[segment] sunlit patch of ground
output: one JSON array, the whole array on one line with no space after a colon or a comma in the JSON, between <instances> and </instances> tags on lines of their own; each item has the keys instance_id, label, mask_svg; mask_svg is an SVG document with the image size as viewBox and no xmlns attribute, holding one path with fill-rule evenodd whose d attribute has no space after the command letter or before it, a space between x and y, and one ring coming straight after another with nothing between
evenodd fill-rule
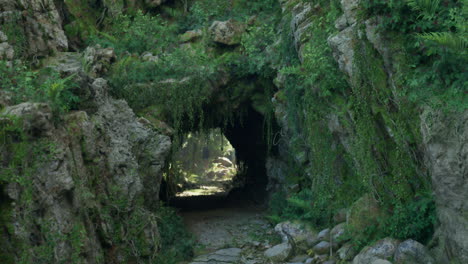
<instances>
[{"instance_id":1,"label":"sunlit patch of ground","mask_svg":"<svg viewBox=\"0 0 468 264\"><path fill-rule=\"evenodd\" d=\"M218 186L200 186L200 188L184 190L183 192L177 194L178 197L199 196L212 195L218 195L226 193L225 189Z\"/></svg>"}]
</instances>

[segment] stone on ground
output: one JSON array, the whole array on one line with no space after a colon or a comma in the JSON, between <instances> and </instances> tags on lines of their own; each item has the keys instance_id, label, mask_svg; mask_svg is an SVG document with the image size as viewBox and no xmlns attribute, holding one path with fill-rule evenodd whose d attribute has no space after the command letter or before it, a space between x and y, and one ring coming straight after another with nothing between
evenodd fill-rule
<instances>
[{"instance_id":1,"label":"stone on ground","mask_svg":"<svg viewBox=\"0 0 468 264\"><path fill-rule=\"evenodd\" d=\"M426 264L431 264L436 263L432 257L425 246L414 240L408 239L400 244L397 249L394 257L395 263L399 263L403 264L403 263Z\"/></svg>"},{"instance_id":2,"label":"stone on ground","mask_svg":"<svg viewBox=\"0 0 468 264\"><path fill-rule=\"evenodd\" d=\"M286 243L279 244L265 251L264 256L265 254L265 257L274 262L281 262L287 260L291 256L293 249L291 245L289 243L285 242Z\"/></svg>"},{"instance_id":3,"label":"stone on ground","mask_svg":"<svg viewBox=\"0 0 468 264\"><path fill-rule=\"evenodd\" d=\"M374 244L370 246L364 248L353 260L353 264L372 264L375 260L382 259L388 259L392 258L399 244L398 240L391 238L385 238L378 241Z\"/></svg>"},{"instance_id":4,"label":"stone on ground","mask_svg":"<svg viewBox=\"0 0 468 264\"><path fill-rule=\"evenodd\" d=\"M338 257L342 260L349 261L353 259L356 255L357 254L357 250L355 249L354 245L350 243L347 243L341 247L337 252Z\"/></svg>"},{"instance_id":5,"label":"stone on ground","mask_svg":"<svg viewBox=\"0 0 468 264\"><path fill-rule=\"evenodd\" d=\"M189 264L205 264L209 263L213 264L224 263L228 264L229 263L236 263L240 261L241 252L242 250L238 248L229 248L227 249L222 249L212 253L204 255L202 255L198 257L192 262Z\"/></svg>"},{"instance_id":6,"label":"stone on ground","mask_svg":"<svg viewBox=\"0 0 468 264\"><path fill-rule=\"evenodd\" d=\"M291 242L290 239L292 239L296 247L301 250L305 251L316 244L320 240L318 240L316 232L312 229L303 224L304 223L287 221L278 224L275 226L275 230L282 238L283 242Z\"/></svg>"},{"instance_id":7,"label":"stone on ground","mask_svg":"<svg viewBox=\"0 0 468 264\"><path fill-rule=\"evenodd\" d=\"M320 241L329 241L330 235L330 229L328 228L326 229L325 229L319 232L318 236L317 234L317 239Z\"/></svg>"},{"instance_id":8,"label":"stone on ground","mask_svg":"<svg viewBox=\"0 0 468 264\"><path fill-rule=\"evenodd\" d=\"M314 246L313 249L314 253L321 255L322 254L326 254L330 252L330 248L332 245L332 244L326 241L321 241L321 242Z\"/></svg>"}]
</instances>

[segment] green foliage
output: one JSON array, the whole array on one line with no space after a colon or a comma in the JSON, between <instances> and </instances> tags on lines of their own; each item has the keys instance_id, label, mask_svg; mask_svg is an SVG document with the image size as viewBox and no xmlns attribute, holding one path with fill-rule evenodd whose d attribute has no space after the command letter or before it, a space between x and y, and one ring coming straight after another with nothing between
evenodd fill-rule
<instances>
[{"instance_id":1,"label":"green foliage","mask_svg":"<svg viewBox=\"0 0 468 264\"><path fill-rule=\"evenodd\" d=\"M340 96L349 86L333 58L331 50L327 43L328 36L335 30L333 26L334 22L340 13L337 1L321 2L321 8L310 17L311 24L303 37L308 40L302 44L301 55L302 62L298 60L297 55L292 53L294 44L291 40L292 36L289 18L282 22L282 30L281 43L273 48L280 56L277 61L281 65L280 72L284 77L284 88L277 97L287 106L287 120L294 137L290 139L290 145L293 158L289 163L289 171L288 180L293 184L298 184L302 190L285 199L278 208L273 210L272 217L276 219L287 218L300 219L319 226L324 226L328 224L334 211L347 206L362 190L353 183L344 180L353 176L343 161L343 150L338 147L333 147L333 136L323 118L331 112L340 110L330 108L330 104ZM309 162L307 169L294 160L298 156L304 156Z\"/></svg>"},{"instance_id":2,"label":"green foliage","mask_svg":"<svg viewBox=\"0 0 468 264\"><path fill-rule=\"evenodd\" d=\"M405 40L402 46L408 54L406 65L408 66L406 76L402 77L402 81L407 88L407 95L412 101L421 105L426 104L449 111L462 111L468 108L468 96L466 89L468 82L465 70L468 59L466 51L468 41L466 32L466 22L468 15L466 1L445 0L447 1L430 0L387 1L372 0L362 2L368 15L378 15L382 16L381 26L383 30L405 33Z\"/></svg>"},{"instance_id":3,"label":"green foliage","mask_svg":"<svg viewBox=\"0 0 468 264\"><path fill-rule=\"evenodd\" d=\"M331 1L325 6L324 6L310 18L312 20L310 28L304 34L303 38L310 38L310 40L303 44L303 49L301 53L302 57L302 63L297 62L290 66L283 67L280 72L287 75L291 75L301 80L300 82L303 87L295 87L295 89L303 89L307 92L313 90L308 97L314 97L318 95L323 97L330 96L332 91L339 91L345 89L347 86L345 79L337 67L336 63L333 58L331 50L326 40L331 33L335 31L333 26L334 22L338 17L340 13L338 5L336 1ZM290 50L293 44L285 42ZM284 65L288 65L286 62Z\"/></svg>"},{"instance_id":4,"label":"green foliage","mask_svg":"<svg viewBox=\"0 0 468 264\"><path fill-rule=\"evenodd\" d=\"M385 210L395 210L390 218L400 226L388 224L388 230L384 230L379 226L369 226L359 238L354 239L363 246L375 237L392 236L403 238L425 239L430 235L434 213L429 197L416 206L412 201L414 190L425 191L429 189L428 177L420 172L421 162L411 149L419 142L417 106L408 101L412 87L408 87L409 79L413 78L413 69L405 71L412 58L401 55L401 43L407 43L396 38L389 48L395 54L396 80L394 84L389 80L383 60L374 48L364 40L354 44L354 74L350 86L333 60L326 39L335 30L331 26L339 14L337 3L333 1L326 5L321 5L322 10L313 17L309 33L312 37L302 44L301 62L294 60L283 61L281 72L285 77L283 94L277 97L287 105L289 126L294 136L290 141L291 152L297 156L307 154L309 161L306 168L293 161L290 165L294 170L288 182L298 184L301 190L286 197L280 194L280 198L272 198L279 205L271 204L271 221L279 221L285 218L300 219L319 226L329 225L333 212L339 209L349 207L351 202L367 192L373 192ZM388 8L399 8L405 6L397 16L393 13L391 19L396 19L404 26L407 22L398 19L429 19L405 14L409 7L400 1L370 1L375 9L368 12L384 14ZM335 143L339 138L330 132L330 123L335 119L340 125L339 132L346 140L346 151ZM448 83L463 82L465 77L452 75ZM394 29L392 24L385 17L382 24L388 30ZM443 66L448 72L462 64L451 60L452 67ZM428 54L419 55L418 60L428 58ZM430 61L441 54L438 50L436 55L430 55ZM290 34L283 32L285 44ZM398 92L392 92L392 85L397 85ZM408 24L407 31L414 29ZM424 65L419 63L418 70ZM427 24L426 29L433 27Z\"/></svg>"},{"instance_id":5,"label":"green foliage","mask_svg":"<svg viewBox=\"0 0 468 264\"><path fill-rule=\"evenodd\" d=\"M156 259L156 263L160 263L175 264L192 256L193 253L194 239L186 230L181 218L174 209L162 206L159 209L159 227L161 238L161 250Z\"/></svg>"},{"instance_id":6,"label":"green foliage","mask_svg":"<svg viewBox=\"0 0 468 264\"><path fill-rule=\"evenodd\" d=\"M424 244L430 241L433 235L437 217L435 204L432 195L428 193L423 193L420 195L416 195L409 201L405 203L395 203L388 211L385 215L379 217L376 224L367 225L363 230L359 230L359 235L354 231L352 226L349 225L345 235L347 240L351 240L351 243L355 244L357 249L359 250L366 246L386 237L390 237L402 240L411 239L418 241Z\"/></svg>"},{"instance_id":7,"label":"green foliage","mask_svg":"<svg viewBox=\"0 0 468 264\"><path fill-rule=\"evenodd\" d=\"M80 98L73 93L73 88L77 87L73 80L74 75L63 78L56 72L50 69L46 69L38 72L31 70L23 64L15 64L11 67L6 66L6 62L0 61L0 88L11 95L12 103L17 104L28 101L48 103L56 115L58 115L76 108Z\"/></svg>"},{"instance_id":8,"label":"green foliage","mask_svg":"<svg viewBox=\"0 0 468 264\"><path fill-rule=\"evenodd\" d=\"M5 22L2 23L1 31L8 36L8 43L14 47L15 55L16 58L23 58L27 55L25 52L28 46L26 34L24 29L22 25L22 18L20 13L15 12L11 12L11 14L8 14Z\"/></svg>"},{"instance_id":9,"label":"green foliage","mask_svg":"<svg viewBox=\"0 0 468 264\"><path fill-rule=\"evenodd\" d=\"M427 19L433 19L436 14L441 7L441 0L406 0L407 4L414 10L420 12L420 16L422 16Z\"/></svg>"},{"instance_id":10,"label":"green foliage","mask_svg":"<svg viewBox=\"0 0 468 264\"><path fill-rule=\"evenodd\" d=\"M271 66L273 62L272 60L274 56L271 47L276 37L275 28L275 23L257 23L250 27L242 37L242 48L243 62L239 63L235 66L238 68L237 75L244 76L252 74L256 74L265 78L273 78L274 72Z\"/></svg>"},{"instance_id":11,"label":"green foliage","mask_svg":"<svg viewBox=\"0 0 468 264\"><path fill-rule=\"evenodd\" d=\"M117 97L124 98L128 101L130 106L137 111L143 110L144 108L155 105L161 108L163 120L168 121L177 131L181 128L183 124L193 127L197 121L203 123L203 113L202 108L204 103L206 103L210 94L210 79L214 79L216 74L214 66L207 55L202 51L198 49L190 50L180 48L171 53L165 54L156 62L145 62L129 57L123 59L114 67L110 77L110 81L113 88L113 92Z\"/></svg>"},{"instance_id":12,"label":"green foliage","mask_svg":"<svg viewBox=\"0 0 468 264\"><path fill-rule=\"evenodd\" d=\"M142 53L147 51L157 53L164 52L172 48L172 45L176 43L175 27L158 16L153 16L148 14L144 14L139 10L135 15L122 15L112 20L112 23L108 32L100 32L90 38L90 44L99 44L104 47L113 47L117 53L127 52L134 53Z\"/></svg>"},{"instance_id":13,"label":"green foliage","mask_svg":"<svg viewBox=\"0 0 468 264\"><path fill-rule=\"evenodd\" d=\"M392 215L384 221L384 231L385 235L404 240L410 238L424 243L429 241L434 231L434 226L436 222L436 210L435 203L431 194L421 194L423 195L418 195L409 202L405 204L396 204L393 209Z\"/></svg>"},{"instance_id":14,"label":"green foliage","mask_svg":"<svg viewBox=\"0 0 468 264\"><path fill-rule=\"evenodd\" d=\"M279 3L275 0L232 0L228 1L224 0L192 0L188 6L188 11L185 17L180 23L181 30L188 30L211 25L209 24L216 20L222 21L232 18L241 21L246 19L250 16L256 15L264 18L270 16L279 10Z\"/></svg>"}]
</instances>

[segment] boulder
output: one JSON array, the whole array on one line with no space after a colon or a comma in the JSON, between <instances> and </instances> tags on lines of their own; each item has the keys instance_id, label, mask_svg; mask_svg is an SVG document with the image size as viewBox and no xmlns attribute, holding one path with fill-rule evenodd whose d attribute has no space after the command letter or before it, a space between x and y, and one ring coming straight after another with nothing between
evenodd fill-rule
<instances>
[{"instance_id":1,"label":"boulder","mask_svg":"<svg viewBox=\"0 0 468 264\"><path fill-rule=\"evenodd\" d=\"M370 246L365 247L353 260L353 264L372 264L374 260L383 259L388 259L392 258L400 242L398 240L390 238L386 238L376 242L376 243Z\"/></svg>"},{"instance_id":2,"label":"boulder","mask_svg":"<svg viewBox=\"0 0 468 264\"><path fill-rule=\"evenodd\" d=\"M355 202L354 202L349 211L348 216L348 223L352 231L351 235L358 236L362 234L367 227L374 225L380 225L378 219L384 216L384 214L380 206L376 200L370 195L366 194Z\"/></svg>"},{"instance_id":3,"label":"boulder","mask_svg":"<svg viewBox=\"0 0 468 264\"><path fill-rule=\"evenodd\" d=\"M342 223L337 225L330 231L330 235L333 243L343 244L345 239L346 231L346 223Z\"/></svg>"},{"instance_id":4,"label":"boulder","mask_svg":"<svg viewBox=\"0 0 468 264\"><path fill-rule=\"evenodd\" d=\"M346 221L346 218L348 210L349 209L343 208L335 212L335 214L333 216L333 220L335 224L337 224L342 223ZM339 122L338 120L335 121ZM329 126L330 128L330 123ZM331 128L330 130L332 130Z\"/></svg>"},{"instance_id":5,"label":"boulder","mask_svg":"<svg viewBox=\"0 0 468 264\"><path fill-rule=\"evenodd\" d=\"M318 241L317 236L315 231L302 223L288 221L280 223L275 226L275 230L282 238L283 242L289 242L295 245L298 249L302 250L306 250L311 247L315 245ZM291 238L294 241L290 241Z\"/></svg>"},{"instance_id":6,"label":"boulder","mask_svg":"<svg viewBox=\"0 0 468 264\"><path fill-rule=\"evenodd\" d=\"M328 254L330 251L331 246L332 248L332 244L326 241L322 241L313 247L313 252L316 254L320 255L324 254Z\"/></svg>"},{"instance_id":7,"label":"boulder","mask_svg":"<svg viewBox=\"0 0 468 264\"><path fill-rule=\"evenodd\" d=\"M309 257L308 255L299 255L297 256L296 256L289 261L293 262L297 262L302 263L306 261Z\"/></svg>"},{"instance_id":8,"label":"boulder","mask_svg":"<svg viewBox=\"0 0 468 264\"><path fill-rule=\"evenodd\" d=\"M355 245L354 245L350 243L345 243L339 250L338 248L337 254L340 260L349 261L353 259L357 254L358 253L356 249Z\"/></svg>"},{"instance_id":9,"label":"boulder","mask_svg":"<svg viewBox=\"0 0 468 264\"><path fill-rule=\"evenodd\" d=\"M0 31L0 43L2 42L6 42L8 41L8 37L7 36L4 32Z\"/></svg>"},{"instance_id":10,"label":"boulder","mask_svg":"<svg viewBox=\"0 0 468 264\"><path fill-rule=\"evenodd\" d=\"M325 229L319 232L317 236L317 240L322 241L329 241L330 239L330 229L328 228L326 229Z\"/></svg>"},{"instance_id":11,"label":"boulder","mask_svg":"<svg viewBox=\"0 0 468 264\"><path fill-rule=\"evenodd\" d=\"M237 21L231 19L226 21L214 21L210 27L209 32L212 40L215 42L227 45L238 45L241 41L242 35L245 30L245 25Z\"/></svg>"},{"instance_id":12,"label":"boulder","mask_svg":"<svg viewBox=\"0 0 468 264\"><path fill-rule=\"evenodd\" d=\"M408 239L401 243L398 247L395 253L394 258L395 263L400 264L412 263L417 264L432 264L436 263L425 246L414 240Z\"/></svg>"},{"instance_id":13,"label":"boulder","mask_svg":"<svg viewBox=\"0 0 468 264\"><path fill-rule=\"evenodd\" d=\"M0 60L4 60L9 61L13 60L15 54L13 46L6 42L1 43L0 41Z\"/></svg>"},{"instance_id":14,"label":"boulder","mask_svg":"<svg viewBox=\"0 0 468 264\"><path fill-rule=\"evenodd\" d=\"M264 256L268 259L273 262L283 262L289 259L290 258L293 251L293 247L287 242L283 242L285 243L280 244L268 249L264 252Z\"/></svg>"}]
</instances>

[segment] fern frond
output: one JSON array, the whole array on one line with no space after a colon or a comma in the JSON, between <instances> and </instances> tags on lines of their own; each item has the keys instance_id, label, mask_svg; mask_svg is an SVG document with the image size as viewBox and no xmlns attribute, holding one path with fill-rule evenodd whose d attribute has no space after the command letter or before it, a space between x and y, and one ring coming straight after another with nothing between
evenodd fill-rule
<instances>
[{"instance_id":1,"label":"fern frond","mask_svg":"<svg viewBox=\"0 0 468 264\"><path fill-rule=\"evenodd\" d=\"M465 53L468 49L468 35L461 35L448 32L433 32L429 33L425 33L417 35L424 40L434 42L441 46L447 47L449 49L455 52Z\"/></svg>"},{"instance_id":2,"label":"fern frond","mask_svg":"<svg viewBox=\"0 0 468 264\"><path fill-rule=\"evenodd\" d=\"M422 13L419 15L429 19L433 18L436 14L440 7L440 1L442 0L406 0L407 4L415 11Z\"/></svg>"}]
</instances>

